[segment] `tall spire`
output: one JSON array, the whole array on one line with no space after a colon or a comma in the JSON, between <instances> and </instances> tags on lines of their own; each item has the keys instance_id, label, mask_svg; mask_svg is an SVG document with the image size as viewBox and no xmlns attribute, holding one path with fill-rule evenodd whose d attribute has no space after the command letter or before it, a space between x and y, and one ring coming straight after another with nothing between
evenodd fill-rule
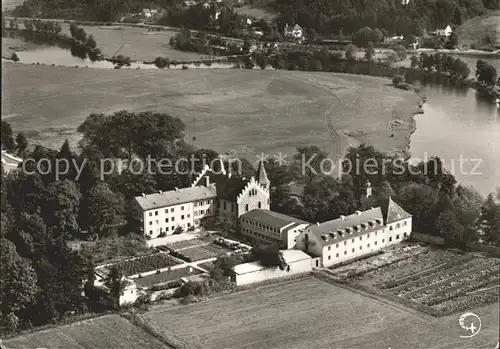
<instances>
[{"instance_id":1,"label":"tall spire","mask_svg":"<svg viewBox=\"0 0 500 349\"><path fill-rule=\"evenodd\" d=\"M261 160L259 163L257 171L257 178L256 178L259 183L260 184L267 189L269 189L270 181L268 178L264 165L263 161Z\"/></svg>"}]
</instances>

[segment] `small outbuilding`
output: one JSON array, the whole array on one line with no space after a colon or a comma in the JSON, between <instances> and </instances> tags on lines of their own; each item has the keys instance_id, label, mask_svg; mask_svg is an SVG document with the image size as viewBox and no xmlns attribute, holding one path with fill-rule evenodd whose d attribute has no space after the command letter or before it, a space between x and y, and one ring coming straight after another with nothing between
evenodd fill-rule
<instances>
[{"instance_id":1,"label":"small outbuilding","mask_svg":"<svg viewBox=\"0 0 500 349\"><path fill-rule=\"evenodd\" d=\"M232 273L231 280L238 286L261 282L266 280L282 278L292 276L296 274L304 274L312 271L312 257L300 250L283 250L281 252L286 263L286 267L282 269L279 267L266 267L257 262L253 262L236 265L232 269Z\"/></svg>"}]
</instances>

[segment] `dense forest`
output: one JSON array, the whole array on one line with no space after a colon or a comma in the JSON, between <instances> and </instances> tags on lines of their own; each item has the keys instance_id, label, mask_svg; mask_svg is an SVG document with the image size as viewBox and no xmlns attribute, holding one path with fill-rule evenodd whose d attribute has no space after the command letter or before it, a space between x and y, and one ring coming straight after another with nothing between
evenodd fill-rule
<instances>
[{"instance_id":1,"label":"dense forest","mask_svg":"<svg viewBox=\"0 0 500 349\"><path fill-rule=\"evenodd\" d=\"M312 28L322 34L340 33L351 34L366 26L385 30L388 34L407 35L413 34L420 35L424 29L432 30L454 24L459 25L466 19L483 14L489 9L500 9L500 2L496 0L410 0L407 5L398 0L381 0L377 1L355 0L277 0L276 5L280 13L279 21L281 26L287 23L292 24L297 23L306 28Z\"/></svg>"},{"instance_id":2,"label":"dense forest","mask_svg":"<svg viewBox=\"0 0 500 349\"><path fill-rule=\"evenodd\" d=\"M278 0L273 4L279 14L277 21L279 28L283 29L286 23L291 24L297 23L305 28L312 29L321 34L336 34L341 33L352 34L364 27L379 28L390 34L407 35L411 34L420 35L424 29L433 30L437 28L443 28L451 24L459 25L466 19L483 14L490 9L500 9L500 0L412 0L406 5L400 0L382 0L376 1L352 0ZM155 1L141 0L86 0L82 1L70 0L27 0L15 9L14 15L19 17L66 18L102 21L114 21L129 13L137 13L143 8L158 7L168 9L169 13L181 11L182 5L180 0L159 0Z\"/></svg>"}]
</instances>

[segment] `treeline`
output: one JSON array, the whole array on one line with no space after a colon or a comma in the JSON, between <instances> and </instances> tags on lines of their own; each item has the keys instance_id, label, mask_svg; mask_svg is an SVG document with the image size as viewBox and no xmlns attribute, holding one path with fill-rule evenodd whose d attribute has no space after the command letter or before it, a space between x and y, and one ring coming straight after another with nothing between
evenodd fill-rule
<instances>
[{"instance_id":1,"label":"treeline","mask_svg":"<svg viewBox=\"0 0 500 349\"><path fill-rule=\"evenodd\" d=\"M234 43L228 42L220 37L207 34L203 32L197 32L194 36L189 29L183 29L169 40L170 45L175 49L192 52L196 52L209 55L217 54L222 55L235 55L243 53L240 46Z\"/></svg>"},{"instance_id":2,"label":"treeline","mask_svg":"<svg viewBox=\"0 0 500 349\"><path fill-rule=\"evenodd\" d=\"M353 33L366 26L385 30L390 34L407 36L412 34L420 36L426 28L443 28L451 24L460 25L465 19L484 14L487 9L496 9L500 7L497 0L477 0L464 2L459 0L439 0L435 1L417 0L410 1L406 4L400 1L385 0L366 2L361 2L353 0L335 0L331 1L319 0L278 0L275 5L280 14L278 22L281 29L287 24L292 25L296 23L306 28L312 28L321 34Z\"/></svg>"}]
</instances>

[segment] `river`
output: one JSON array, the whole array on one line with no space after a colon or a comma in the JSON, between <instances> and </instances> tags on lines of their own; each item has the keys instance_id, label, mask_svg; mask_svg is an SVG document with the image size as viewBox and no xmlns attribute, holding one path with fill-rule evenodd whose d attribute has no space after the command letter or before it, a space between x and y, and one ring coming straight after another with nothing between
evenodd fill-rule
<instances>
[{"instance_id":1,"label":"river","mask_svg":"<svg viewBox=\"0 0 500 349\"><path fill-rule=\"evenodd\" d=\"M465 185L473 185L481 194L486 195L500 186L500 113L493 104L479 100L475 97L476 92L471 89L460 90L442 86L429 85L421 87L428 100L424 107L424 113L416 116L417 129L411 138L411 148L412 158L417 160L438 156L442 159L444 164L456 177L458 182Z\"/></svg>"},{"instance_id":2,"label":"river","mask_svg":"<svg viewBox=\"0 0 500 349\"><path fill-rule=\"evenodd\" d=\"M445 167L454 173L459 183L467 185L473 185L481 194L486 195L500 185L500 114L493 103L479 101L475 96L475 91L471 89L458 89L434 85L427 85L421 87L428 100L424 107L424 114L416 115L417 129L411 138L411 151L413 159L425 159L436 155L443 159ZM74 57L67 51L55 46L37 45L23 42L17 39L4 38L2 42L4 51L9 47L23 47L23 51L18 52L21 62L30 63L38 62L48 65L63 65L113 69L113 64L109 62L92 62ZM133 63L131 68L156 69L154 66L137 63ZM211 68L228 68L228 65L215 65ZM198 68L209 68L203 64Z\"/></svg>"}]
</instances>

